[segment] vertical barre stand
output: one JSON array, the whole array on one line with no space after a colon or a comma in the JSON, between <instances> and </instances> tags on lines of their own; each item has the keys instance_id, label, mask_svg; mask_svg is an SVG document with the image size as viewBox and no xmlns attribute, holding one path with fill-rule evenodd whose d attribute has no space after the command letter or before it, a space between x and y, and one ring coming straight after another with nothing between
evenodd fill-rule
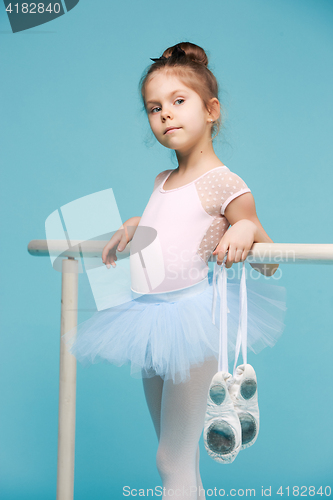
<instances>
[{"instance_id":1,"label":"vertical barre stand","mask_svg":"<svg viewBox=\"0 0 333 500\"><path fill-rule=\"evenodd\" d=\"M61 341L61 337L68 331L77 326L78 296L78 261L71 257L62 260L62 281L61 314L60 355L59 380L59 409L58 432L57 491L56 500L72 500L74 491L74 472L75 450L75 424L76 402L76 359L67 349L65 343Z\"/></svg>"},{"instance_id":2,"label":"vertical barre stand","mask_svg":"<svg viewBox=\"0 0 333 500\"><path fill-rule=\"evenodd\" d=\"M61 255L63 259L62 264L61 327L60 342L59 393L57 484L56 500L73 500L74 494L75 429L76 407L76 358L67 349L66 345L61 339L62 335L71 329L77 326L78 310L78 280L79 262L74 257L81 258L80 249L73 249L80 246L81 241L71 241L72 246L69 250L67 241L57 240L50 241L42 240L31 240L28 246L28 251L31 255L40 256ZM258 266L271 263L279 264L284 263L333 264L333 244L305 244L255 243L249 252L246 261L250 263L258 263ZM84 256L101 259L102 250L107 242L95 240L84 242ZM118 259L129 257L130 241L124 250L116 254ZM215 261L211 257L209 261Z\"/></svg>"}]
</instances>

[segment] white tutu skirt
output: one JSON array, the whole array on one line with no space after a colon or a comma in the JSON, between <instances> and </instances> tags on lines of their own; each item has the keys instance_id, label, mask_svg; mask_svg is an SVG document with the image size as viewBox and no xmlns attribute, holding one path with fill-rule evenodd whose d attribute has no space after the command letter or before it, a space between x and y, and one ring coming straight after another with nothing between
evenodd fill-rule
<instances>
[{"instance_id":1,"label":"white tutu skirt","mask_svg":"<svg viewBox=\"0 0 333 500\"><path fill-rule=\"evenodd\" d=\"M213 272L210 270L206 279L190 287L177 291L137 296L133 291L133 299L123 304L99 311L91 317L63 335L62 339L79 362L84 365L100 362L108 362L118 366L130 364L130 374L135 378L150 377L158 375L165 380L172 379L175 384L187 381L190 377L190 367L199 366L208 358L219 358L219 323L221 302L218 297L216 304L216 324L212 323L213 282ZM258 354L266 346L273 347L285 328L284 320L286 309L286 291L284 287L260 282L248 279L246 283L247 291L247 348ZM230 360L234 357L239 318L239 295L240 279L227 280L227 304L228 356Z\"/></svg>"}]
</instances>

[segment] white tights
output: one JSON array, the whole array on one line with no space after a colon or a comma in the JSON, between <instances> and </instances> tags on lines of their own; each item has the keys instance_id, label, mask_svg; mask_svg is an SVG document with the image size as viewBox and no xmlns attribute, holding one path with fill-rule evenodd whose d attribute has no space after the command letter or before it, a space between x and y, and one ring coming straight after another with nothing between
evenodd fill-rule
<instances>
[{"instance_id":1,"label":"white tights","mask_svg":"<svg viewBox=\"0 0 333 500\"><path fill-rule=\"evenodd\" d=\"M171 498L179 500L201 500L205 498L199 470L199 441L203 428L207 404L208 392L211 380L218 369L218 362L215 358L205 359L204 365L191 368L191 377L189 381L177 384L173 384L172 380L163 381L161 377L157 375L151 378L143 378L143 385L146 399L153 422L159 443L156 459L156 464L163 483L163 500Z\"/></svg>"}]
</instances>

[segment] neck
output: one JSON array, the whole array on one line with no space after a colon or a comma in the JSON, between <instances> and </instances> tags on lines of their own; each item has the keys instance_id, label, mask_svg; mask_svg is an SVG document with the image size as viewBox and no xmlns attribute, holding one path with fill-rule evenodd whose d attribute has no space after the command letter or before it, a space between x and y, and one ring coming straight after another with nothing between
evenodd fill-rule
<instances>
[{"instance_id":1,"label":"neck","mask_svg":"<svg viewBox=\"0 0 333 500\"><path fill-rule=\"evenodd\" d=\"M196 171L199 173L217 167L222 163L215 153L213 147L212 142L210 141L203 144L199 144L187 151L182 151L176 150L176 154L178 162L178 171L180 175L187 175L191 170L192 172Z\"/></svg>"}]
</instances>

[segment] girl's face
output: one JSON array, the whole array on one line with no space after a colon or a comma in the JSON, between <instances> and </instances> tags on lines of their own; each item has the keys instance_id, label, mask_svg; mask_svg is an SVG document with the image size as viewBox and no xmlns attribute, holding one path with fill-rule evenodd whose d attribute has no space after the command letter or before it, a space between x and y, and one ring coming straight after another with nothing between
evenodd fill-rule
<instances>
[{"instance_id":1,"label":"girl's face","mask_svg":"<svg viewBox=\"0 0 333 500\"><path fill-rule=\"evenodd\" d=\"M145 88L145 101L149 122L152 130L157 140L165 147L182 152L186 152L195 147L201 147L204 142L211 140L211 118L200 96L193 90L188 87L175 76L169 75L162 70L155 73L147 82Z\"/></svg>"}]
</instances>

